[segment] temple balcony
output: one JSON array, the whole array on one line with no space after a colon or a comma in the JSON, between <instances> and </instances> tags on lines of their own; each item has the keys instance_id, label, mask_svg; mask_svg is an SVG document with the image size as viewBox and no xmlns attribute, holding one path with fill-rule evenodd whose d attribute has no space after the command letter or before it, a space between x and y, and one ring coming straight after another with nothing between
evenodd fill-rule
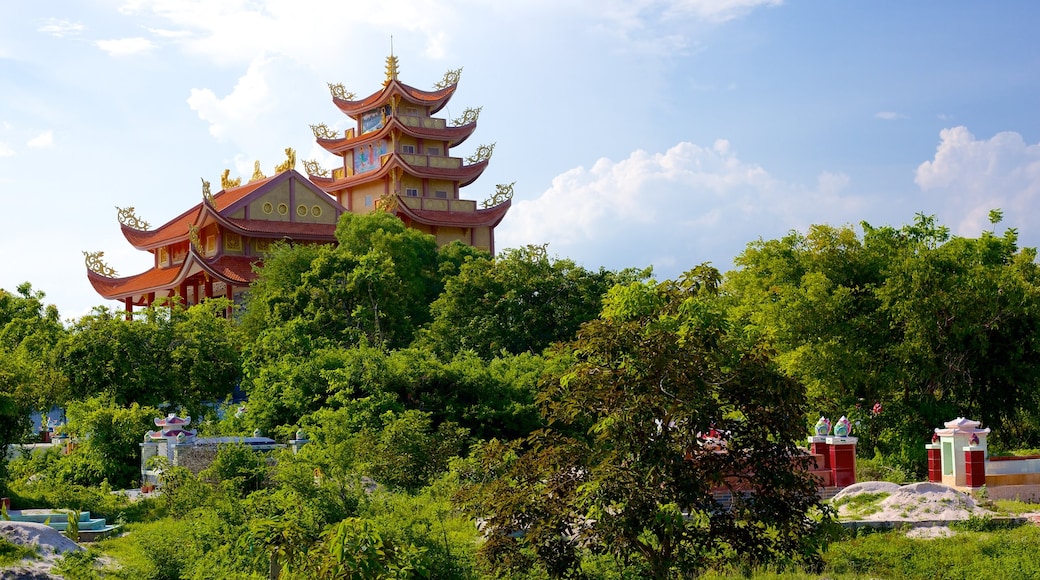
<instances>
[{"instance_id":1,"label":"temple balcony","mask_svg":"<svg viewBox=\"0 0 1040 580\"><path fill-rule=\"evenodd\" d=\"M408 126L428 128L429 129L438 129L442 130L446 128L446 120L440 118L426 117L407 115L398 115L396 118L403 124Z\"/></svg>"},{"instance_id":2,"label":"temple balcony","mask_svg":"<svg viewBox=\"0 0 1040 580\"><path fill-rule=\"evenodd\" d=\"M426 167L446 169L457 169L462 167L463 159L456 157L435 156L415 154L399 154L405 162L414 167Z\"/></svg>"},{"instance_id":3,"label":"temple balcony","mask_svg":"<svg viewBox=\"0 0 1040 580\"><path fill-rule=\"evenodd\" d=\"M412 209L422 210L443 211L459 212L464 213L475 212L477 208L475 200L451 200L439 198L419 197L402 197L401 199L406 206Z\"/></svg>"}]
</instances>

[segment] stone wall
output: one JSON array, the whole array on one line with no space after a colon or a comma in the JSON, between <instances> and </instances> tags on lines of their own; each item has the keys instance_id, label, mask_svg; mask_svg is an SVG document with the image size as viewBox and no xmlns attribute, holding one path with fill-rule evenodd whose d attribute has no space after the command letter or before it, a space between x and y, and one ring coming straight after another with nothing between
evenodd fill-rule
<instances>
[{"instance_id":1,"label":"stone wall","mask_svg":"<svg viewBox=\"0 0 1040 580\"><path fill-rule=\"evenodd\" d=\"M186 468L196 475L210 465L217 456L218 445L201 445L183 444L181 445L174 445L173 454L173 465Z\"/></svg>"}]
</instances>

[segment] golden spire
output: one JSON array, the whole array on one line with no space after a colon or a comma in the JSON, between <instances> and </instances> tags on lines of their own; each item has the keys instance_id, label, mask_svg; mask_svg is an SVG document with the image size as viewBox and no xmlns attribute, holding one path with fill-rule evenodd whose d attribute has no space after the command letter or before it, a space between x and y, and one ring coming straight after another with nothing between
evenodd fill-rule
<instances>
[{"instance_id":1,"label":"golden spire","mask_svg":"<svg viewBox=\"0 0 1040 580\"><path fill-rule=\"evenodd\" d=\"M392 54L386 58L386 73L387 77L384 83L384 86L388 85L391 81L396 81L398 77L398 58Z\"/></svg>"}]
</instances>

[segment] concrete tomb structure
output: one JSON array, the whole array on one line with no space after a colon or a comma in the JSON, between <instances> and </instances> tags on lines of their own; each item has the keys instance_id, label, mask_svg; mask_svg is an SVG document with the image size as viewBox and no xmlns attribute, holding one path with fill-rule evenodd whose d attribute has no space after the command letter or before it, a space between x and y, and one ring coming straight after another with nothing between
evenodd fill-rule
<instances>
[{"instance_id":1,"label":"concrete tomb structure","mask_svg":"<svg viewBox=\"0 0 1040 580\"><path fill-rule=\"evenodd\" d=\"M814 456L816 467L813 472L821 481L821 487L832 487L843 488L856 483L856 446L859 438L851 436L853 424L843 415L832 428L831 421L822 416L814 427L812 436L808 438L809 452Z\"/></svg>"},{"instance_id":2,"label":"concrete tomb structure","mask_svg":"<svg viewBox=\"0 0 1040 580\"><path fill-rule=\"evenodd\" d=\"M147 432L141 445L142 451L141 460L142 490L147 492L159 486L163 464L184 467L197 474L210 465L215 458L220 444L238 444L245 445L258 452L268 451L285 447L274 440L256 433L251 437L197 437L197 430L187 429L191 422L191 417L179 417L171 414L167 416L154 419L154 423L160 429ZM293 440L294 448L306 442ZM155 462L156 457L165 458L165 462Z\"/></svg>"},{"instance_id":3,"label":"concrete tomb structure","mask_svg":"<svg viewBox=\"0 0 1040 580\"><path fill-rule=\"evenodd\" d=\"M1019 499L1025 501L1040 501L1040 457L991 457L988 452L987 439L990 429L980 427L980 422L959 417L945 423L943 428L935 428L931 443L925 445L928 456L928 478L930 482L938 482L963 491L978 492L985 486L987 496L992 499Z\"/></svg>"}]
</instances>

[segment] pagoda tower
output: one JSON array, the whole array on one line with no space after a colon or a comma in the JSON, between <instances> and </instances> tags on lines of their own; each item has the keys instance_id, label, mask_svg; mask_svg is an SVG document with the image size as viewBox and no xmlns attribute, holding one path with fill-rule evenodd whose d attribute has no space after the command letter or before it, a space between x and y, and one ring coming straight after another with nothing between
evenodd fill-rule
<instances>
[{"instance_id":1,"label":"pagoda tower","mask_svg":"<svg viewBox=\"0 0 1040 580\"><path fill-rule=\"evenodd\" d=\"M286 240L302 243L334 243L336 222L346 209L295 170L295 151L286 149L288 159L276 168L276 175L264 176L257 161L251 181L246 184L228 178L229 170L224 172L221 191L211 195L209 182L202 182L202 201L160 227L153 229L134 214L134 208L117 208L123 236L136 248L153 254L154 265L143 273L117 278L115 271L102 261L103 252L84 252L90 283L102 297L123 302L128 313L136 306L150 306L158 300L173 298L186 305L196 304L209 297L225 297L237 301L256 276L254 267L261 265L265 253L273 241Z\"/></svg>"},{"instance_id":2,"label":"pagoda tower","mask_svg":"<svg viewBox=\"0 0 1040 580\"><path fill-rule=\"evenodd\" d=\"M311 180L352 213L365 213L380 209L394 213L410 227L434 236L439 246L455 240L494 253L494 230L511 206L512 185L498 185L495 193L478 208L476 201L461 199L459 190L475 181L486 168L494 145L482 145L467 159L451 156L451 149L465 142L475 130L480 109L467 109L462 116L450 122L434 116L445 107L456 90L461 69L449 71L433 91L424 91L403 83L398 79L398 57L390 56L387 60L385 81L381 90L359 100L340 85L330 84L334 106L357 123L341 137L323 124L311 126L318 144L343 161L329 173L313 160L304 163Z\"/></svg>"}]
</instances>

